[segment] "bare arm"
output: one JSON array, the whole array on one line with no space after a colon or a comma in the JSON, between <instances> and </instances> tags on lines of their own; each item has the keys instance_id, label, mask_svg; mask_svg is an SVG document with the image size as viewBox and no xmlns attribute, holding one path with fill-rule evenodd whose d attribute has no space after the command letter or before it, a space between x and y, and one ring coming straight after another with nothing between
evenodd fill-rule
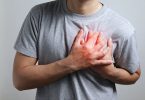
<instances>
[{"instance_id":1,"label":"bare arm","mask_svg":"<svg viewBox=\"0 0 145 100\"><path fill-rule=\"evenodd\" d=\"M113 73L109 75L111 76L108 77L108 79L116 83L121 84L127 85L132 84L133 84L139 79L141 72L141 70L139 69L133 74L130 73L124 69L119 68L115 68Z\"/></svg>"},{"instance_id":2,"label":"bare arm","mask_svg":"<svg viewBox=\"0 0 145 100\"><path fill-rule=\"evenodd\" d=\"M125 69L121 68L118 68L113 65L115 64L109 64L111 65L95 67L96 72L98 73L103 77L112 81L113 82L120 84L128 85L129 84L133 84L139 79L141 72L140 67L139 70L138 68L136 72L132 74ZM107 55L106 53L106 57L105 55L102 59L112 59L111 52L112 54L112 43L111 38L108 42L109 51Z\"/></svg>"},{"instance_id":3,"label":"bare arm","mask_svg":"<svg viewBox=\"0 0 145 100\"><path fill-rule=\"evenodd\" d=\"M35 65L37 61L35 58L28 57L20 53L16 53L15 61L14 62L13 79L15 87L19 90L32 89L34 88L43 86L55 81L63 77L68 74L72 73L72 69L71 68L67 62L67 60L65 59L58 61L55 62L50 64L44 65Z\"/></svg>"},{"instance_id":4,"label":"bare arm","mask_svg":"<svg viewBox=\"0 0 145 100\"><path fill-rule=\"evenodd\" d=\"M134 73L132 74L126 70L121 68L118 68L114 67L113 63L112 65L105 66L101 67L99 67L96 69L99 74L103 77L113 82L120 84L129 85L129 84L133 84L139 79L141 72L141 70L139 69Z\"/></svg>"},{"instance_id":5,"label":"bare arm","mask_svg":"<svg viewBox=\"0 0 145 100\"><path fill-rule=\"evenodd\" d=\"M72 49L68 57L65 58L61 60L45 65L36 65L37 59L26 56L20 53L16 53L15 60L14 59L13 78L13 82L15 86L18 90L23 90L36 88L44 86L49 84L64 77L65 76L71 73L82 69L87 68L90 66L98 65L103 64L107 65L112 63L112 60L97 60L104 56L107 52L107 50L100 51L102 47L103 49L104 43L99 44L95 44L96 40L96 39L98 36L98 34L91 36L87 43L83 44L81 44L82 39L83 35L83 31L81 30L76 37L76 38L73 44Z\"/></svg>"}]
</instances>

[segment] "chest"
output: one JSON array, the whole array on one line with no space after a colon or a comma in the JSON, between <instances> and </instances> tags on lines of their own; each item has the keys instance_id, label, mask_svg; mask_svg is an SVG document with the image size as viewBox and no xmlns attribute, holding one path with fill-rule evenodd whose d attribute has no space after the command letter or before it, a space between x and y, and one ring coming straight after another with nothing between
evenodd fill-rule
<instances>
[{"instance_id":1,"label":"chest","mask_svg":"<svg viewBox=\"0 0 145 100\"><path fill-rule=\"evenodd\" d=\"M83 23L66 19L67 18L60 18L62 19L52 20L51 23L44 23L41 30L39 41L39 46L38 50L39 54L39 60L43 63L50 63L64 58L68 55L70 51L74 40L78 32L81 28L84 29L84 36L86 36L87 35L89 30L91 30L97 32L102 32L108 37L110 37L110 34L108 34L105 32L102 31L106 30L101 27L101 23L97 22ZM115 47L115 44L114 45Z\"/></svg>"}]
</instances>

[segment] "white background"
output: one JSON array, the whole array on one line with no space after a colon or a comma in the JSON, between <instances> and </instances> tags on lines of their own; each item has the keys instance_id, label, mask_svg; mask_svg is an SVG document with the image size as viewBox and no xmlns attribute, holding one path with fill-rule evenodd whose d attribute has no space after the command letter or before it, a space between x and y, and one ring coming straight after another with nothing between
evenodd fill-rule
<instances>
[{"instance_id":1,"label":"white background","mask_svg":"<svg viewBox=\"0 0 145 100\"><path fill-rule=\"evenodd\" d=\"M13 87L12 80L12 73L13 61L15 52L13 48L13 46L18 34L23 21L30 9L35 5L43 2L47 2L50 0L0 0L0 100L34 100L35 96L35 90L23 91L22 92L18 91ZM136 37L137 39L138 45L138 49L140 57L142 70L142 75L138 82L134 85L129 86L127 85L117 85L118 94L119 100L145 100L145 79L144 81L145 75L145 44L144 40L145 36L145 0L103 0L104 3L113 9L118 12L123 16L130 20L132 24L133 24L137 31Z\"/></svg>"}]
</instances>

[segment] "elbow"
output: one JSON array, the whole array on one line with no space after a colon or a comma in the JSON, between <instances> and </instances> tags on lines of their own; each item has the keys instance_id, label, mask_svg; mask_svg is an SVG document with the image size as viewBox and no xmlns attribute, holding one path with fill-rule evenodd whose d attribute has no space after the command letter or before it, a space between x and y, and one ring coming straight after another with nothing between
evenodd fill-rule
<instances>
[{"instance_id":1,"label":"elbow","mask_svg":"<svg viewBox=\"0 0 145 100\"><path fill-rule=\"evenodd\" d=\"M19 83L17 82L13 82L14 87L19 91L23 91L24 90L23 86Z\"/></svg>"},{"instance_id":2,"label":"elbow","mask_svg":"<svg viewBox=\"0 0 145 100\"><path fill-rule=\"evenodd\" d=\"M25 75L26 74L22 71L14 71L13 74L13 78L12 76L13 80L13 86L19 91L28 90L29 88L29 83L28 85L29 82Z\"/></svg>"},{"instance_id":3,"label":"elbow","mask_svg":"<svg viewBox=\"0 0 145 100\"><path fill-rule=\"evenodd\" d=\"M13 76L13 86L19 91L27 90L32 89L36 88L35 87L32 83L32 81L28 80L30 79L25 78L25 76L18 74L20 75L16 74L14 75ZM35 83L35 82L34 81L34 83ZM31 84L30 85L30 83L31 83Z\"/></svg>"},{"instance_id":4,"label":"elbow","mask_svg":"<svg viewBox=\"0 0 145 100\"><path fill-rule=\"evenodd\" d=\"M141 69L139 68L135 73L137 78L134 80L133 84L135 84L139 79L141 75Z\"/></svg>"},{"instance_id":5,"label":"elbow","mask_svg":"<svg viewBox=\"0 0 145 100\"><path fill-rule=\"evenodd\" d=\"M134 85L138 80L140 78L138 78L134 80L129 83L130 85Z\"/></svg>"},{"instance_id":6,"label":"elbow","mask_svg":"<svg viewBox=\"0 0 145 100\"><path fill-rule=\"evenodd\" d=\"M23 91L24 89L18 84L14 84L14 87L19 91Z\"/></svg>"},{"instance_id":7,"label":"elbow","mask_svg":"<svg viewBox=\"0 0 145 100\"><path fill-rule=\"evenodd\" d=\"M13 81L13 84L15 88L19 91L27 90L32 89L33 89L33 88L29 86L26 82L24 84L24 81L19 81L21 80L17 81Z\"/></svg>"},{"instance_id":8,"label":"elbow","mask_svg":"<svg viewBox=\"0 0 145 100\"><path fill-rule=\"evenodd\" d=\"M22 91L25 90L23 86L20 81L21 80L19 80L15 78L13 78L13 85L18 91Z\"/></svg>"},{"instance_id":9,"label":"elbow","mask_svg":"<svg viewBox=\"0 0 145 100\"><path fill-rule=\"evenodd\" d=\"M137 81L139 79L135 79L135 80L129 82L128 85L134 85Z\"/></svg>"},{"instance_id":10,"label":"elbow","mask_svg":"<svg viewBox=\"0 0 145 100\"><path fill-rule=\"evenodd\" d=\"M13 75L13 86L19 91L27 90L26 89L26 87L24 83L24 80L16 75Z\"/></svg>"},{"instance_id":11,"label":"elbow","mask_svg":"<svg viewBox=\"0 0 145 100\"><path fill-rule=\"evenodd\" d=\"M138 81L141 75L141 70L139 69L134 73L135 77L135 78L129 83L133 85L134 84Z\"/></svg>"}]
</instances>

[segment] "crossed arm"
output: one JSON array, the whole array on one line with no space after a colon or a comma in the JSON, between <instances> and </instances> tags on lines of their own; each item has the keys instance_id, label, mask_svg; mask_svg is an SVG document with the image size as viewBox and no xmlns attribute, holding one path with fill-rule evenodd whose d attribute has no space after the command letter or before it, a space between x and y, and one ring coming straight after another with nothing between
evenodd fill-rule
<instances>
[{"instance_id":1,"label":"crossed arm","mask_svg":"<svg viewBox=\"0 0 145 100\"><path fill-rule=\"evenodd\" d=\"M77 36L76 37L74 42L70 53L69 56L61 60L45 65L36 65L37 61L37 59L23 55L23 54L17 52L15 58L14 62L13 75L13 82L15 86L18 90L23 90L36 88L44 86L49 84L64 77L65 76L74 72L80 70L87 68L90 66L90 68L94 68L98 74L99 73L103 78L107 78L113 82L121 84L132 84L136 82L140 76L140 69L139 69L133 74L131 74L127 71L125 69L117 68L113 65L111 57L112 46L112 42L110 38L108 42L107 43L107 48L104 47L105 43L106 45L106 40L102 38L100 34L96 33L97 34L92 34L92 32L89 32L89 34L86 40L82 39L83 34L83 30L80 30Z\"/></svg>"}]
</instances>

